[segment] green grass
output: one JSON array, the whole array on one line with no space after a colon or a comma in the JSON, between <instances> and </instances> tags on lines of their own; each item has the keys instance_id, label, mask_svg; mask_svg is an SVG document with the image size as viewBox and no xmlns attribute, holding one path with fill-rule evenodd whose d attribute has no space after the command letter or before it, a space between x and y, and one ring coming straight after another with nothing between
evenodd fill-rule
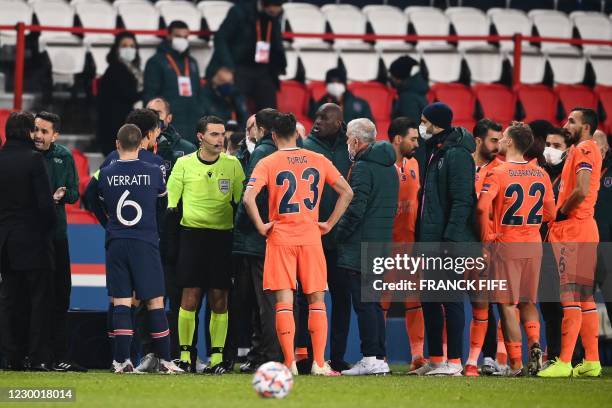
<instances>
[{"instance_id":1,"label":"green grass","mask_svg":"<svg viewBox=\"0 0 612 408\"><path fill-rule=\"evenodd\" d=\"M393 367L396 374L385 377L357 377L325 378L305 376L298 377L289 396L283 400L265 400L258 397L250 387L251 375L234 374L217 377L197 375L168 376L156 375L116 375L105 372L94 372L86 374L60 373L28 373L0 372L0 387L73 387L76 391L76 403L59 404L55 403L0 403L0 407L50 406L121 407L235 407L254 408L262 406L269 407L348 407L352 408L369 407L425 407L429 408L442 407L522 407L578 407L582 408L591 407L603 408L612 407L612 370L608 368L602 378L586 379L490 378L418 378L406 376L401 371L406 367Z\"/></svg>"}]
</instances>

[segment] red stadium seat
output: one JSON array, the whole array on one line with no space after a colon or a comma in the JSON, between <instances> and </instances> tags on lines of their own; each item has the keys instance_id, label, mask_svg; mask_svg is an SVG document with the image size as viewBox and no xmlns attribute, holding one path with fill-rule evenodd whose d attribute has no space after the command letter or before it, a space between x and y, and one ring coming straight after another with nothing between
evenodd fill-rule
<instances>
[{"instance_id":1,"label":"red stadium seat","mask_svg":"<svg viewBox=\"0 0 612 408\"><path fill-rule=\"evenodd\" d=\"M299 82L291 80L286 81L281 81L280 89L277 93L277 98L278 110L284 112L292 112L295 116L299 118L306 116L308 112L309 95L307 87L303 84Z\"/></svg>"},{"instance_id":2,"label":"red stadium seat","mask_svg":"<svg viewBox=\"0 0 612 408\"><path fill-rule=\"evenodd\" d=\"M591 108L596 111L598 106L597 95L588 87L581 85L559 85L555 87L555 93L557 94L566 114L569 114L572 108L579 107Z\"/></svg>"},{"instance_id":3,"label":"red stadium seat","mask_svg":"<svg viewBox=\"0 0 612 408\"><path fill-rule=\"evenodd\" d=\"M606 133L612 133L612 86L597 86L594 90L606 114L606 118L604 123L600 125Z\"/></svg>"},{"instance_id":4,"label":"red stadium seat","mask_svg":"<svg viewBox=\"0 0 612 408\"><path fill-rule=\"evenodd\" d=\"M511 89L503 85L497 84L478 84L472 87L475 95L481 106L485 117L500 123L505 127L515 118L516 96Z\"/></svg>"},{"instance_id":5,"label":"red stadium seat","mask_svg":"<svg viewBox=\"0 0 612 408\"><path fill-rule=\"evenodd\" d=\"M76 169L79 177L79 195L82 196L91 178L89 171L89 166L88 159L83 153L76 149L72 149L72 153L74 158L75 164Z\"/></svg>"},{"instance_id":6,"label":"red stadium seat","mask_svg":"<svg viewBox=\"0 0 612 408\"><path fill-rule=\"evenodd\" d=\"M7 109L0 109L0 147L3 145L6 140L5 129L6 123L11 112L11 110Z\"/></svg>"},{"instance_id":7,"label":"red stadium seat","mask_svg":"<svg viewBox=\"0 0 612 408\"><path fill-rule=\"evenodd\" d=\"M474 116L475 96L471 89L463 84L455 83L450 83L446 84L440 83L432 86L431 90L434 100L446 103L453 110L453 125L463 127L471 131L475 124Z\"/></svg>"},{"instance_id":8,"label":"red stadium seat","mask_svg":"<svg viewBox=\"0 0 612 408\"><path fill-rule=\"evenodd\" d=\"M98 222L95 216L91 212L78 208L71 206L66 206L67 220L68 224L97 224Z\"/></svg>"},{"instance_id":9,"label":"red stadium seat","mask_svg":"<svg viewBox=\"0 0 612 408\"><path fill-rule=\"evenodd\" d=\"M558 124L557 115L558 96L554 93L552 89L544 85L520 85L515 89L517 96L523 107L525 115L523 122L529 122L540 119L546 120L557 126Z\"/></svg>"},{"instance_id":10,"label":"red stadium seat","mask_svg":"<svg viewBox=\"0 0 612 408\"><path fill-rule=\"evenodd\" d=\"M349 85L348 88L351 92L357 96L366 100L369 104L375 121L380 122L389 121L394 97L393 92L385 85L379 82L371 81L369 82L354 82Z\"/></svg>"},{"instance_id":11,"label":"red stadium seat","mask_svg":"<svg viewBox=\"0 0 612 408\"><path fill-rule=\"evenodd\" d=\"M377 134L377 140L382 140L389 141L388 136L388 129L390 124L390 120L387 119L386 121L381 120L376 122Z\"/></svg>"},{"instance_id":12,"label":"red stadium seat","mask_svg":"<svg viewBox=\"0 0 612 408\"><path fill-rule=\"evenodd\" d=\"M310 98L316 102L324 96L326 92L326 86L325 82L321 81L310 81L307 86L309 91Z\"/></svg>"}]
</instances>

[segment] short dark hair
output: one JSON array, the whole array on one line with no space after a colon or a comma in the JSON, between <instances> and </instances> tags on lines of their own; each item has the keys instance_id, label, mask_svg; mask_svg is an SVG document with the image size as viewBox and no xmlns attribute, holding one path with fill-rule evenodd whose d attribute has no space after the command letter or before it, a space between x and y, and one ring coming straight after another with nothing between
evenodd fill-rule
<instances>
[{"instance_id":1,"label":"short dark hair","mask_svg":"<svg viewBox=\"0 0 612 408\"><path fill-rule=\"evenodd\" d=\"M228 131L235 132L240 130L240 128L237 123L236 121L230 120L225 124L225 128L226 132Z\"/></svg>"},{"instance_id":2,"label":"short dark hair","mask_svg":"<svg viewBox=\"0 0 612 408\"><path fill-rule=\"evenodd\" d=\"M163 104L167 115L172 113L171 110L171 106L170 104L164 97L160 96L156 96L152 98L146 103L149 103L154 100L160 100Z\"/></svg>"},{"instance_id":3,"label":"short dark hair","mask_svg":"<svg viewBox=\"0 0 612 408\"><path fill-rule=\"evenodd\" d=\"M409 129L418 129L418 126L415 121L407 117L398 117L391 122L388 128L388 138L392 143L394 138L397 135L405 136Z\"/></svg>"},{"instance_id":4,"label":"short dark hair","mask_svg":"<svg viewBox=\"0 0 612 408\"><path fill-rule=\"evenodd\" d=\"M131 124L136 125L139 129L143 138L150 132L154 130L159 127L159 115L154 111L150 109L146 108L139 108L141 109L136 109L129 113L128 117L126 119L126 124Z\"/></svg>"},{"instance_id":5,"label":"short dark hair","mask_svg":"<svg viewBox=\"0 0 612 408\"><path fill-rule=\"evenodd\" d=\"M204 134L207 130L207 126L210 124L221 124L225 126L225 121L224 121L220 118L216 116L211 115L209 116L205 116L199 119L197 126L197 132Z\"/></svg>"},{"instance_id":6,"label":"short dark hair","mask_svg":"<svg viewBox=\"0 0 612 408\"><path fill-rule=\"evenodd\" d=\"M31 113L24 111L10 113L5 126L5 135L7 140L16 140L31 141L31 133L35 130L34 117Z\"/></svg>"},{"instance_id":7,"label":"short dark hair","mask_svg":"<svg viewBox=\"0 0 612 408\"><path fill-rule=\"evenodd\" d=\"M582 122L590 126L590 135L593 135L596 130L597 130L599 123L597 114L594 110L589 108L576 107L572 109L572 112L582 112Z\"/></svg>"},{"instance_id":8,"label":"short dark hair","mask_svg":"<svg viewBox=\"0 0 612 408\"><path fill-rule=\"evenodd\" d=\"M525 154L530 147L534 142L534 138L533 133L531 129L527 124L520 122L512 122L508 129L507 128L508 135L514 142L518 151Z\"/></svg>"},{"instance_id":9,"label":"short dark hair","mask_svg":"<svg viewBox=\"0 0 612 408\"><path fill-rule=\"evenodd\" d=\"M53 129L56 133L60 131L61 124L61 120L59 116L59 115L50 112L44 111L40 111L42 112L37 113L35 117L35 119L39 118L48 122L52 123L53 127Z\"/></svg>"},{"instance_id":10,"label":"short dark hair","mask_svg":"<svg viewBox=\"0 0 612 408\"><path fill-rule=\"evenodd\" d=\"M487 118L483 118L477 122L473 129L473 136L480 139L484 141L490 129L491 130L496 132L500 132L503 130L502 125L492 120Z\"/></svg>"},{"instance_id":11,"label":"short dark hair","mask_svg":"<svg viewBox=\"0 0 612 408\"><path fill-rule=\"evenodd\" d=\"M244 140L246 136L245 132L243 132L237 131L239 132L235 132L230 136L229 141L229 143L233 146L237 146Z\"/></svg>"},{"instance_id":12,"label":"short dark hair","mask_svg":"<svg viewBox=\"0 0 612 408\"><path fill-rule=\"evenodd\" d=\"M255 113L255 120L258 127L262 127L267 131L271 131L274 125L275 117L280 113L275 109L269 108L265 108Z\"/></svg>"},{"instance_id":13,"label":"short dark hair","mask_svg":"<svg viewBox=\"0 0 612 408\"><path fill-rule=\"evenodd\" d=\"M551 132L554 127L548 120L538 119L528 123L530 127L535 138L541 138L545 140L547 135Z\"/></svg>"},{"instance_id":14,"label":"short dark hair","mask_svg":"<svg viewBox=\"0 0 612 408\"><path fill-rule=\"evenodd\" d=\"M117 134L117 139L122 149L129 151L133 151L138 149L142 142L143 136L138 126L131 124L124 124L119 130Z\"/></svg>"},{"instance_id":15,"label":"short dark hair","mask_svg":"<svg viewBox=\"0 0 612 408\"><path fill-rule=\"evenodd\" d=\"M563 138L565 145L569 148L572 144L572 136L570 132L566 129L562 128L551 127L551 128L548 134L557 135L561 136Z\"/></svg>"},{"instance_id":16,"label":"short dark hair","mask_svg":"<svg viewBox=\"0 0 612 408\"><path fill-rule=\"evenodd\" d=\"M183 21L181 20L173 20L167 28L168 33L171 34L174 29L189 29L188 25Z\"/></svg>"},{"instance_id":17,"label":"short dark hair","mask_svg":"<svg viewBox=\"0 0 612 408\"><path fill-rule=\"evenodd\" d=\"M276 135L278 137L284 139L288 139L295 135L296 129L296 121L295 116L291 113L278 113L275 118L272 130Z\"/></svg>"}]
</instances>

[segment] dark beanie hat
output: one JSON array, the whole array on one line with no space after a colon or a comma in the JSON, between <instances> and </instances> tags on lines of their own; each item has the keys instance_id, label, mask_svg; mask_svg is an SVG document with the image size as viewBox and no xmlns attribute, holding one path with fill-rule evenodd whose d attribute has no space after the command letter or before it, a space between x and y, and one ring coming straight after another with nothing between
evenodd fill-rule
<instances>
[{"instance_id":1,"label":"dark beanie hat","mask_svg":"<svg viewBox=\"0 0 612 408\"><path fill-rule=\"evenodd\" d=\"M325 83L336 82L341 82L345 84L346 84L347 80L347 75L345 70L340 68L334 68L327 71L325 79Z\"/></svg>"},{"instance_id":2,"label":"dark beanie hat","mask_svg":"<svg viewBox=\"0 0 612 408\"><path fill-rule=\"evenodd\" d=\"M414 59L409 56L403 56L393 61L389 68L389 73L394 77L401 80L405 79L409 77L413 66L419 63Z\"/></svg>"},{"instance_id":3,"label":"dark beanie hat","mask_svg":"<svg viewBox=\"0 0 612 408\"><path fill-rule=\"evenodd\" d=\"M449 106L441 102L435 102L425 107L422 113L422 115L434 125L438 127L443 129L447 129L451 127L453 117L453 113Z\"/></svg>"},{"instance_id":4,"label":"dark beanie hat","mask_svg":"<svg viewBox=\"0 0 612 408\"><path fill-rule=\"evenodd\" d=\"M282 6L282 5L284 2L284 0L262 0L262 4L264 7L273 5Z\"/></svg>"}]
</instances>

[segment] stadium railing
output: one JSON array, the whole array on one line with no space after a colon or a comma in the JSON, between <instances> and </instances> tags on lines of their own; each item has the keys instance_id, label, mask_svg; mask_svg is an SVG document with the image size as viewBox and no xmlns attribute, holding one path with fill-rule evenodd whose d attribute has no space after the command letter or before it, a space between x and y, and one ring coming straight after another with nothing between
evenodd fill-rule
<instances>
[{"instance_id":1,"label":"stadium railing","mask_svg":"<svg viewBox=\"0 0 612 408\"><path fill-rule=\"evenodd\" d=\"M406 42L429 41L435 40L452 42L465 41L485 41L490 42L513 41L513 84L516 88L520 83L522 48L522 42L538 43L547 42L577 45L604 45L612 46L612 40L585 39L573 38L558 38L534 36L525 36L518 33L512 36L490 35L485 36L471 35L388 35L365 34L306 33L286 32L282 34L285 40L296 38L316 38L325 40L346 39L355 39L369 42L381 40L401 40ZM0 30L16 30L16 42L13 109L20 110L22 106L25 51L25 31L34 32L48 31L67 32L75 34L93 33L106 34L116 34L128 30L124 29L108 29L77 27L67 27L28 25L22 23L15 25L0 25ZM166 36L166 30L131 30L135 34ZM208 36L215 34L210 31L200 31L191 33L200 36Z\"/></svg>"}]
</instances>

